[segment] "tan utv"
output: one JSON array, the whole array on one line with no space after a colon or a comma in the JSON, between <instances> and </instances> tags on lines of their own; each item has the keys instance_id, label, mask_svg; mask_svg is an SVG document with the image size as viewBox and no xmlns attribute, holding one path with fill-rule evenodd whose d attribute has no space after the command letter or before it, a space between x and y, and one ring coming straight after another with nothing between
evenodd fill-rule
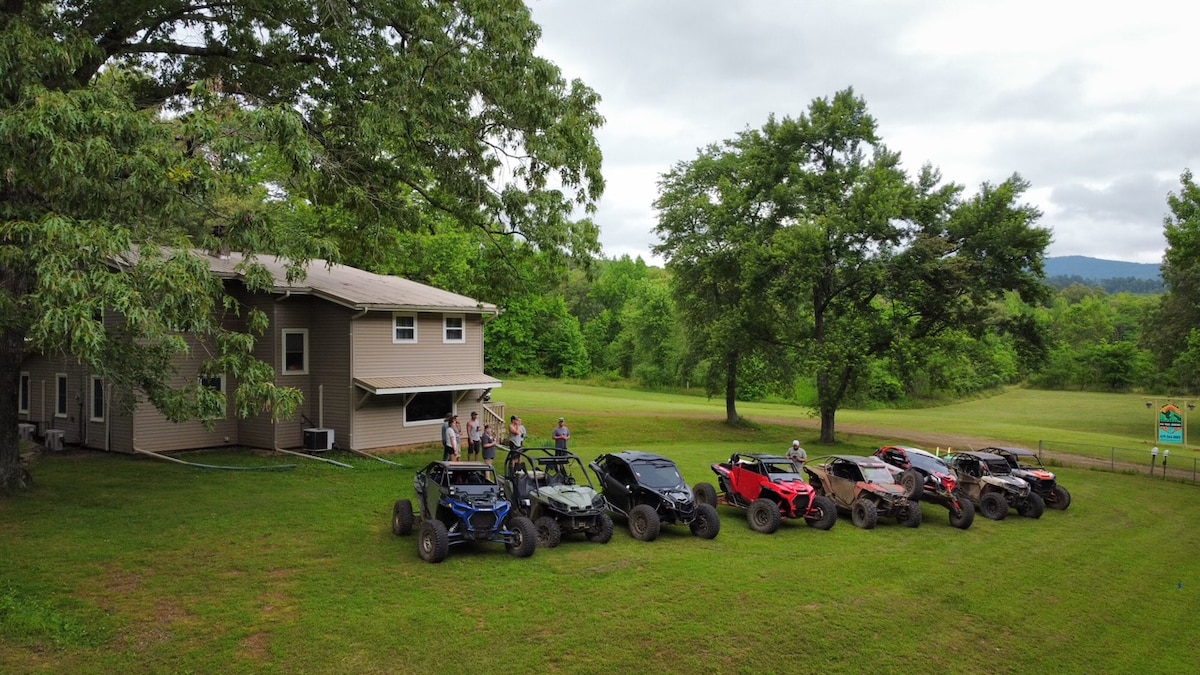
<instances>
[{"instance_id":1,"label":"tan utv","mask_svg":"<svg viewBox=\"0 0 1200 675\"><path fill-rule=\"evenodd\" d=\"M1040 519L1045 509L1045 504L1041 497L1032 490L1026 481L1013 475L1008 461L1002 456L990 452L966 451L949 454L945 461L956 473L958 480L958 490L961 495L975 503L980 514L992 520L1003 520L1008 514L1010 508L1015 508L1021 516Z\"/></svg>"}]
</instances>

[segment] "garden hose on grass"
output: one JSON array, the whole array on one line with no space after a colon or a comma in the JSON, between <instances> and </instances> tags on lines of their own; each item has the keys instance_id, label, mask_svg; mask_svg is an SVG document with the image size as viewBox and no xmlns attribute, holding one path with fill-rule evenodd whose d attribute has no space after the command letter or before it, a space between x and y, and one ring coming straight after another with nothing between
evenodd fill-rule
<instances>
[{"instance_id":1,"label":"garden hose on grass","mask_svg":"<svg viewBox=\"0 0 1200 675\"><path fill-rule=\"evenodd\" d=\"M133 452L189 466L206 469L230 471L287 471L295 469L297 465L291 464L250 467L212 465L186 461L158 453L143 450L133 446Z\"/></svg>"}]
</instances>

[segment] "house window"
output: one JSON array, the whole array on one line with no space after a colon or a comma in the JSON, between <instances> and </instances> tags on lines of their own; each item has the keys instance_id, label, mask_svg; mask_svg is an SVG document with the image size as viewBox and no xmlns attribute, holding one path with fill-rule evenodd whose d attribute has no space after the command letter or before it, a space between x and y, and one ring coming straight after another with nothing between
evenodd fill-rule
<instances>
[{"instance_id":1,"label":"house window","mask_svg":"<svg viewBox=\"0 0 1200 675\"><path fill-rule=\"evenodd\" d=\"M99 377L93 376L91 379L91 411L90 420L94 422L102 422L104 419L104 409L105 405L103 380Z\"/></svg>"},{"instance_id":2,"label":"house window","mask_svg":"<svg viewBox=\"0 0 1200 675\"><path fill-rule=\"evenodd\" d=\"M224 384L224 375L217 375L215 376L201 376L199 379L200 385L205 388L218 393L224 393L225 389Z\"/></svg>"},{"instance_id":3,"label":"house window","mask_svg":"<svg viewBox=\"0 0 1200 675\"><path fill-rule=\"evenodd\" d=\"M308 355L307 342L308 332L306 328L296 330L282 330L283 346L283 368L284 374L308 374Z\"/></svg>"},{"instance_id":4,"label":"house window","mask_svg":"<svg viewBox=\"0 0 1200 675\"><path fill-rule=\"evenodd\" d=\"M394 326L393 343L417 343L417 323L415 314L394 314Z\"/></svg>"},{"instance_id":5,"label":"house window","mask_svg":"<svg viewBox=\"0 0 1200 675\"><path fill-rule=\"evenodd\" d=\"M219 394L224 394L225 390L224 375L204 376L199 376L199 384L203 387ZM226 417L225 408L227 405L227 398L225 398L226 403L222 405L220 414L210 415L205 414L205 419L223 419Z\"/></svg>"},{"instance_id":6,"label":"house window","mask_svg":"<svg viewBox=\"0 0 1200 675\"><path fill-rule=\"evenodd\" d=\"M454 316L448 315L444 317L444 343L461 343L465 342L465 318L461 315Z\"/></svg>"},{"instance_id":7,"label":"house window","mask_svg":"<svg viewBox=\"0 0 1200 675\"><path fill-rule=\"evenodd\" d=\"M56 377L55 417L63 418L67 417L68 411L67 392L68 394L67 379L66 373L58 373Z\"/></svg>"},{"instance_id":8,"label":"house window","mask_svg":"<svg viewBox=\"0 0 1200 675\"><path fill-rule=\"evenodd\" d=\"M453 410L452 392L425 392L414 395L405 407L405 424L435 421L441 421L445 415Z\"/></svg>"},{"instance_id":9,"label":"house window","mask_svg":"<svg viewBox=\"0 0 1200 675\"><path fill-rule=\"evenodd\" d=\"M20 373L19 390L19 414L28 414L30 410L30 374L27 372Z\"/></svg>"}]
</instances>

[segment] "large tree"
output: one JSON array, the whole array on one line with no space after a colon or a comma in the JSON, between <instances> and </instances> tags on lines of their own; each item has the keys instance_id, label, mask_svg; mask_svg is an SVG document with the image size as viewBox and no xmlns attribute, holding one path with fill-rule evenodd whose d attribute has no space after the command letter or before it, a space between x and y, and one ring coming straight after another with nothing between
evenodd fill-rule
<instances>
[{"instance_id":1,"label":"large tree","mask_svg":"<svg viewBox=\"0 0 1200 675\"><path fill-rule=\"evenodd\" d=\"M863 99L848 89L829 99L815 99L804 116L769 121L761 130L744 132L720 150L721 178L688 191L669 179L713 162L713 151L669 175L660 198L662 252L688 285L699 288L709 279L723 279L735 303L708 305L715 325L729 321L723 315L730 308L734 322L713 355L751 350L785 347L816 379L822 442L834 443L835 413L870 371L874 360L905 344L907 351L951 328L983 332L993 304L1010 290L1031 301L1046 292L1039 280L1048 231L1035 226L1038 211L1018 202L1026 185L1017 175L997 186L984 183L978 195L962 200L960 186L942 183L939 173L926 166L911 180L900 166L900 157L883 144ZM681 309L700 320L703 303L681 303ZM733 270L732 274L711 274L712 270Z\"/></svg>"},{"instance_id":2,"label":"large tree","mask_svg":"<svg viewBox=\"0 0 1200 675\"><path fill-rule=\"evenodd\" d=\"M691 361L704 363L706 393L725 395L727 424L740 422L736 407L740 368L745 360L770 346L771 319L767 314L767 298L761 285L764 276L759 261L763 258L767 235L763 233L764 221L756 176L752 176L741 145L753 136L747 132L736 139L702 149L695 160L679 163L659 180L659 196L654 205L660 211L656 230L663 242L654 249L665 258L677 304L684 321Z\"/></svg>"},{"instance_id":3,"label":"large tree","mask_svg":"<svg viewBox=\"0 0 1200 675\"><path fill-rule=\"evenodd\" d=\"M1160 366L1171 374L1172 384L1194 391L1200 388L1200 371L1195 367L1200 361L1200 190L1190 170L1185 170L1180 177L1180 189L1167 198L1169 210L1163 221L1167 245L1161 269L1163 282L1167 290L1158 309L1150 315L1143 331L1144 340L1155 354Z\"/></svg>"},{"instance_id":4,"label":"large tree","mask_svg":"<svg viewBox=\"0 0 1200 675\"><path fill-rule=\"evenodd\" d=\"M171 0L141 2L0 0L0 379L0 489L19 484L16 400L19 366L27 350L72 354L113 384L132 386L175 420L197 417L214 404L199 385L172 388L170 360L186 347L180 333L196 334L207 346L211 368L235 376L239 412L286 414L299 402L295 392L274 388L270 367L249 357L253 334L263 329L263 317L250 314L244 335L223 330L218 315L239 310L191 250L219 245L209 233L220 232L223 246L249 252L281 254L299 263L312 256L335 258L341 243L354 261L391 260L401 232L468 231L504 265L514 238L543 256L596 250L594 226L570 220L575 207L591 208L603 187L594 130L601 124L594 93L578 81L566 83L555 65L533 54L540 32L521 0L471 0L432 3L415 0L245 0L230 3ZM121 328L106 330L97 318L105 309L123 316ZM270 283L252 268L251 287Z\"/></svg>"}]
</instances>

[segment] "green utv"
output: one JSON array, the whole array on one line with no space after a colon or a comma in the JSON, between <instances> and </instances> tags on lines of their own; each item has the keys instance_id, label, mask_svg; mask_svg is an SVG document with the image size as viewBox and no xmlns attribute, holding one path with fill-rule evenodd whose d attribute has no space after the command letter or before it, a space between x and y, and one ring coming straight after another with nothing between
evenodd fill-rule
<instances>
[{"instance_id":1,"label":"green utv","mask_svg":"<svg viewBox=\"0 0 1200 675\"><path fill-rule=\"evenodd\" d=\"M589 472L577 456L566 451L552 448L524 448L508 450L503 469L502 479L516 512L531 519L535 527L538 545L548 548L557 547L564 536L582 532L591 542L606 543L612 539L614 524L607 512L608 505L605 499L596 489Z\"/></svg>"}]
</instances>

